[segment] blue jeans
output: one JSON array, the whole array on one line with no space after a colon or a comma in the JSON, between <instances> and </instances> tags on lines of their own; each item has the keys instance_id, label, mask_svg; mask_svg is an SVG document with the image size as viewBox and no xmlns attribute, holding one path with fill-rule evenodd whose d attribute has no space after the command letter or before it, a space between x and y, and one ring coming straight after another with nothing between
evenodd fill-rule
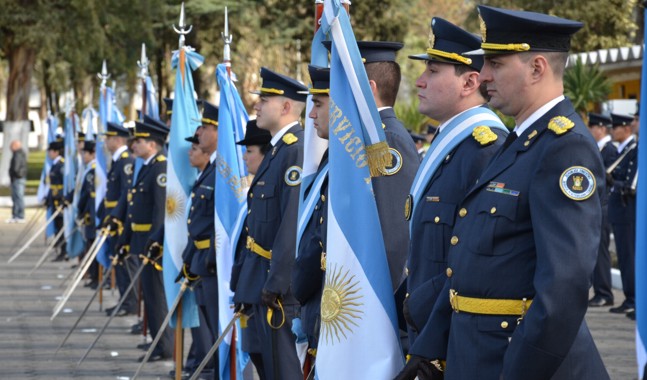
<instances>
[{"instance_id":1,"label":"blue jeans","mask_svg":"<svg viewBox=\"0 0 647 380\"><path fill-rule=\"evenodd\" d=\"M26 180L25 178L18 178L12 180L11 185L11 196L13 205L12 208L12 217L16 219L24 219L24 195Z\"/></svg>"}]
</instances>

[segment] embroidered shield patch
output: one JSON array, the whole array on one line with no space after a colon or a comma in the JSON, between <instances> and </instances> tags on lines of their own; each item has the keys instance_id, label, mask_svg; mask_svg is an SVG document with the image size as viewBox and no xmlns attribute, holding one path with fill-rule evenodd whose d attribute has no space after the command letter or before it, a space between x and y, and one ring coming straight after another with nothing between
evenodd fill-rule
<instances>
[{"instance_id":1,"label":"embroidered shield patch","mask_svg":"<svg viewBox=\"0 0 647 380\"><path fill-rule=\"evenodd\" d=\"M287 169L285 173L284 178L285 182L290 186L296 186L300 184L302 179L301 175L302 171L301 167L297 166L292 166Z\"/></svg>"},{"instance_id":2,"label":"embroidered shield patch","mask_svg":"<svg viewBox=\"0 0 647 380\"><path fill-rule=\"evenodd\" d=\"M380 169L380 172L385 175L388 176L396 174L402 167L402 155L397 150L393 148L389 148L389 151L393 158L392 159L392 164L391 166L384 169Z\"/></svg>"},{"instance_id":3,"label":"embroidered shield patch","mask_svg":"<svg viewBox=\"0 0 647 380\"><path fill-rule=\"evenodd\" d=\"M159 174L156 180L157 184L161 187L166 187L167 178L166 173L161 173L163 174Z\"/></svg>"},{"instance_id":4,"label":"embroidered shield patch","mask_svg":"<svg viewBox=\"0 0 647 380\"><path fill-rule=\"evenodd\" d=\"M565 170L562 174L559 182L562 192L569 198L578 201L586 200L594 194L596 185L596 181L594 176L590 170L581 166L574 166Z\"/></svg>"}]
</instances>

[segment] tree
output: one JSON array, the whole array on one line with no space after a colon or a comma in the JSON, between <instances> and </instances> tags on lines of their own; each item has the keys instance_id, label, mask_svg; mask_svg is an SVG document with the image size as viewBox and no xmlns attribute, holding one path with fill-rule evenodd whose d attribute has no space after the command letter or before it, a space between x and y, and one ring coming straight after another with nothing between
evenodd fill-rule
<instances>
[{"instance_id":1,"label":"tree","mask_svg":"<svg viewBox=\"0 0 647 380\"><path fill-rule=\"evenodd\" d=\"M585 66L578 58L573 65L566 69L564 77L564 94L569 97L576 111L584 118L587 112L591 110L589 105L606 100L607 97L610 92L610 84L597 65L593 66Z\"/></svg>"}]
</instances>

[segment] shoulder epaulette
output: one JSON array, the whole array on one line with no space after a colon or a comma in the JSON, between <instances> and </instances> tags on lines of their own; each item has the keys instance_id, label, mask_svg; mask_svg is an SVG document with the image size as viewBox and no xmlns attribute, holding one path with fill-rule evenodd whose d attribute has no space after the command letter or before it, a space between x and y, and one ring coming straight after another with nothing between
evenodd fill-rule
<instances>
[{"instance_id":1,"label":"shoulder epaulette","mask_svg":"<svg viewBox=\"0 0 647 380\"><path fill-rule=\"evenodd\" d=\"M557 135L561 135L565 133L574 127L575 123L568 118L564 116L557 116L550 120L548 125L548 129L552 131Z\"/></svg>"},{"instance_id":2,"label":"shoulder epaulette","mask_svg":"<svg viewBox=\"0 0 647 380\"><path fill-rule=\"evenodd\" d=\"M91 167L92 169L96 169L96 163L92 163Z\"/></svg>"},{"instance_id":3,"label":"shoulder epaulette","mask_svg":"<svg viewBox=\"0 0 647 380\"><path fill-rule=\"evenodd\" d=\"M160 154L160 155L157 156L156 159L157 162L162 162L166 161L166 157L165 156Z\"/></svg>"},{"instance_id":4,"label":"shoulder epaulette","mask_svg":"<svg viewBox=\"0 0 647 380\"><path fill-rule=\"evenodd\" d=\"M486 126L479 126L474 129L472 135L477 142L482 146L489 145L498 139L498 135L493 132L490 127Z\"/></svg>"},{"instance_id":5,"label":"shoulder epaulette","mask_svg":"<svg viewBox=\"0 0 647 380\"><path fill-rule=\"evenodd\" d=\"M292 133L286 133L282 138L283 142L288 145L290 145L298 141L298 137L297 137Z\"/></svg>"},{"instance_id":6,"label":"shoulder epaulette","mask_svg":"<svg viewBox=\"0 0 647 380\"><path fill-rule=\"evenodd\" d=\"M127 158L129 157L129 153L127 151L124 151L123 153L122 151L121 158Z\"/></svg>"},{"instance_id":7,"label":"shoulder epaulette","mask_svg":"<svg viewBox=\"0 0 647 380\"><path fill-rule=\"evenodd\" d=\"M65 162L65 158L61 157L60 162L63 163Z\"/></svg>"}]
</instances>

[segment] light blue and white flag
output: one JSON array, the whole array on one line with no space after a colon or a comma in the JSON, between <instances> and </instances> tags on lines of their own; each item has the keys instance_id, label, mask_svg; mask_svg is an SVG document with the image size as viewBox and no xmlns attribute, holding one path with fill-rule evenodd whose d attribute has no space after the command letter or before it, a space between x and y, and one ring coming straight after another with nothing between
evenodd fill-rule
<instances>
[{"instance_id":1,"label":"light blue and white flag","mask_svg":"<svg viewBox=\"0 0 647 380\"><path fill-rule=\"evenodd\" d=\"M78 202L78 188L76 179L82 172L82 168L79 167L77 159L77 131L80 124L78 116L73 112L66 116L65 125L65 151L64 174L63 193L66 198L72 191L74 196L72 205L65 208L63 215L64 217L64 222L67 256L71 258L79 256L83 251L84 243L81 231L76 226L76 202Z\"/></svg>"},{"instance_id":2,"label":"light blue and white flag","mask_svg":"<svg viewBox=\"0 0 647 380\"><path fill-rule=\"evenodd\" d=\"M148 74L144 80L144 95L146 100L144 109L141 111L146 115L156 120L160 120L159 108L157 98L157 93L151 78Z\"/></svg>"},{"instance_id":3,"label":"light blue and white flag","mask_svg":"<svg viewBox=\"0 0 647 380\"><path fill-rule=\"evenodd\" d=\"M200 123L200 114L193 96L194 90L192 71L196 70L203 62L204 58L190 48L186 46L174 52L172 59L172 67L176 69L175 88L175 99L173 103L173 115L169 138L166 193L165 237L163 255L163 264L164 284L168 307L172 305L179 292L179 285L175 280L183 265L182 254L187 243L187 212L190 202L189 194L196 179L196 172L190 165L188 154L192 144L183 139L187 136L192 136ZM199 325L198 313L193 292L186 292L183 297L183 312L182 327L187 328L195 327ZM171 327L175 327L175 315L171 321Z\"/></svg>"},{"instance_id":4,"label":"light blue and white flag","mask_svg":"<svg viewBox=\"0 0 647 380\"><path fill-rule=\"evenodd\" d=\"M216 76L220 89L220 100L218 116L218 141L215 174L215 217L216 255L218 282L219 324L219 335L233 318L233 294L230 289L231 272L234 261L236 247L246 214L246 196L248 188L246 167L243 161L243 147L234 143L243 139L245 127L248 120L248 115L232 80L229 76L225 63L217 66ZM230 379L231 331L224 340L219 349L220 379ZM238 346L236 352L238 378L242 379L242 371L249 359ZM240 329L237 325L237 333L240 338Z\"/></svg>"},{"instance_id":5,"label":"light blue and white flag","mask_svg":"<svg viewBox=\"0 0 647 380\"><path fill-rule=\"evenodd\" d=\"M341 374L347 379L392 379L405 364L400 346L396 311L384 245L371 180L368 145L386 145L381 123L347 13L338 0L325 0L322 29L329 30L332 37L330 100L329 195L326 276L321 305L321 325L317 355L316 373L319 379L335 379Z\"/></svg>"},{"instance_id":6,"label":"light blue and white flag","mask_svg":"<svg viewBox=\"0 0 647 380\"><path fill-rule=\"evenodd\" d=\"M647 341L647 279L645 275L647 268L647 175L640 176L637 170L635 179L637 200L636 209L636 243L635 250L636 322L636 350L638 366L638 378L643 380L647 379L647 353L646 349ZM647 139L641 138L638 142L638 168L647 168ZM643 94L647 94L647 63L643 55L641 90ZM639 127L641 131L647 131L647 116L641 116ZM644 113L647 108L647 96L642 96L640 100L640 110ZM645 36L647 38L647 29L644 30ZM645 18L645 26L647 26L647 18ZM647 9L644 14L647 16Z\"/></svg>"},{"instance_id":7,"label":"light blue and white flag","mask_svg":"<svg viewBox=\"0 0 647 380\"><path fill-rule=\"evenodd\" d=\"M306 200L305 192L315 180L316 174L323 155L328 146L328 141L319 137L314 128L314 122L309 116L313 106L311 93L309 94L306 103L306 114L304 132L304 153L302 173L302 182L300 188L297 235L296 248L297 246L296 254L298 254L298 249L304 229L312 214L318 193L316 185L308 194L310 195ZM319 28L314 35L311 48L311 65L322 67L328 67L328 55L327 50L322 43L325 39L325 35L323 29ZM319 177L323 180L327 174L327 170L321 173ZM316 181L320 185L322 181Z\"/></svg>"},{"instance_id":8,"label":"light blue and white flag","mask_svg":"<svg viewBox=\"0 0 647 380\"><path fill-rule=\"evenodd\" d=\"M52 161L47 154L41 174L39 185L37 192L37 200L39 204L43 204L45 201L49 192L49 185L48 181L50 169L52 165ZM56 140L56 131L58 127L58 118L49 113L46 120L48 128L48 133L47 138L48 144ZM54 223L50 223L47 227L46 232L46 239L55 236L55 227ZM47 208L46 217L47 221L51 215L51 210Z\"/></svg>"}]
</instances>

